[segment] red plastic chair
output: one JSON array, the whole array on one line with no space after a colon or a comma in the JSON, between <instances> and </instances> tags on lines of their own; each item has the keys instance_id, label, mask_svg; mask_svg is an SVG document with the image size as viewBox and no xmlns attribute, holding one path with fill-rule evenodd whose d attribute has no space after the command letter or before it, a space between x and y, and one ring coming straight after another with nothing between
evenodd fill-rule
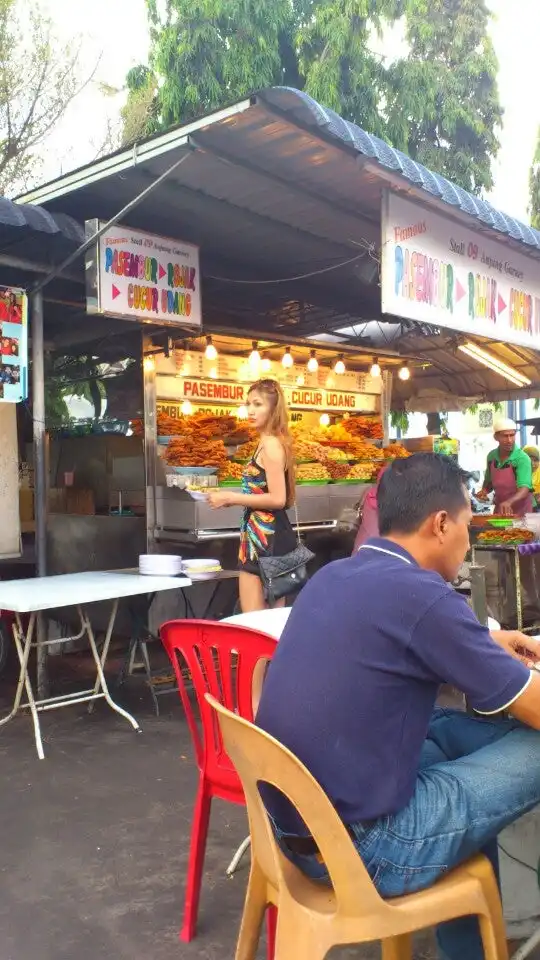
<instances>
[{"instance_id":1,"label":"red plastic chair","mask_svg":"<svg viewBox=\"0 0 540 960\"><path fill-rule=\"evenodd\" d=\"M189 943L195 936L203 868L212 799L217 798L239 804L245 804L244 793L238 776L224 749L215 713L204 698L208 692L227 708L252 722L265 669L275 652L276 640L255 630L231 624L193 620L178 620L165 623L160 630L161 639L174 669L182 702L191 734L200 775L193 817L183 923L179 939ZM268 959L273 959L276 915L272 908L268 913ZM198 713L186 687L186 669L191 679L196 697Z\"/></svg>"}]
</instances>

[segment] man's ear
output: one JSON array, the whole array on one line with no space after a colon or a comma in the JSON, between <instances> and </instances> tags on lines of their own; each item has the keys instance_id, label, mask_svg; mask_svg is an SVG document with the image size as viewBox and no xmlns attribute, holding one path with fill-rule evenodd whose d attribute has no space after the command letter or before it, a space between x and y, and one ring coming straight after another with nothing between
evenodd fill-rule
<instances>
[{"instance_id":1,"label":"man's ear","mask_svg":"<svg viewBox=\"0 0 540 960\"><path fill-rule=\"evenodd\" d=\"M448 523L448 515L446 511L439 511L431 516L431 532L439 541L441 543L443 542L447 531Z\"/></svg>"}]
</instances>

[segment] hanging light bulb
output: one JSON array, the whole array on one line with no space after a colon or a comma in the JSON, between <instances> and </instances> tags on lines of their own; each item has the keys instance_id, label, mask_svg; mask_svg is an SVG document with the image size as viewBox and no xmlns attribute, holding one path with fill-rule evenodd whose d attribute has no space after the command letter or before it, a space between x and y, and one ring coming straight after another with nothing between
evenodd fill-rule
<instances>
[{"instance_id":1,"label":"hanging light bulb","mask_svg":"<svg viewBox=\"0 0 540 960\"><path fill-rule=\"evenodd\" d=\"M247 406L243 405L242 405L238 408L237 413L237 418L243 420L247 419L248 417L248 410Z\"/></svg>"},{"instance_id":2,"label":"hanging light bulb","mask_svg":"<svg viewBox=\"0 0 540 960\"><path fill-rule=\"evenodd\" d=\"M305 384L305 378L303 374L301 374L297 376L296 380L296 384L299 386L304 386Z\"/></svg>"},{"instance_id":3,"label":"hanging light bulb","mask_svg":"<svg viewBox=\"0 0 540 960\"><path fill-rule=\"evenodd\" d=\"M374 361L370 369L370 374L372 378L377 378L381 376L381 368L378 361L378 358L374 358Z\"/></svg>"},{"instance_id":4,"label":"hanging light bulb","mask_svg":"<svg viewBox=\"0 0 540 960\"><path fill-rule=\"evenodd\" d=\"M182 415L187 416L191 415L193 412L193 406L189 400L187 400L182 403L181 407L181 411Z\"/></svg>"},{"instance_id":5,"label":"hanging light bulb","mask_svg":"<svg viewBox=\"0 0 540 960\"><path fill-rule=\"evenodd\" d=\"M258 370L260 366L261 362L261 356L258 350L258 345L256 341L252 341L252 351L249 357L248 361L249 365L252 370Z\"/></svg>"},{"instance_id":6,"label":"hanging light bulb","mask_svg":"<svg viewBox=\"0 0 540 960\"><path fill-rule=\"evenodd\" d=\"M291 354L290 347L286 347L285 352L282 359L282 365L285 369L289 369L293 367L294 363L293 358Z\"/></svg>"},{"instance_id":7,"label":"hanging light bulb","mask_svg":"<svg viewBox=\"0 0 540 960\"><path fill-rule=\"evenodd\" d=\"M321 426L326 427L330 425L330 418L329 414L325 413L324 413L319 417L319 422Z\"/></svg>"},{"instance_id":8,"label":"hanging light bulb","mask_svg":"<svg viewBox=\"0 0 540 960\"><path fill-rule=\"evenodd\" d=\"M307 365L307 369L309 373L317 373L319 364L316 358L316 354L315 350L311 350L310 357Z\"/></svg>"},{"instance_id":9,"label":"hanging light bulb","mask_svg":"<svg viewBox=\"0 0 540 960\"><path fill-rule=\"evenodd\" d=\"M211 379L217 379L218 375L218 371L216 366L215 368L215 366L210 369L210 373L209 374Z\"/></svg>"},{"instance_id":10,"label":"hanging light bulb","mask_svg":"<svg viewBox=\"0 0 540 960\"><path fill-rule=\"evenodd\" d=\"M212 361L216 360L218 357L218 353L216 348L213 344L211 336L207 336L206 340L207 346L206 344L205 356L207 360Z\"/></svg>"},{"instance_id":11,"label":"hanging light bulb","mask_svg":"<svg viewBox=\"0 0 540 960\"><path fill-rule=\"evenodd\" d=\"M155 370L155 362L154 357L150 356L146 356L143 361L143 368L145 372L151 372Z\"/></svg>"},{"instance_id":12,"label":"hanging light bulb","mask_svg":"<svg viewBox=\"0 0 540 960\"><path fill-rule=\"evenodd\" d=\"M334 371L336 375L343 375L346 371L346 369L344 361L343 356L340 356L336 362L334 367Z\"/></svg>"},{"instance_id":13,"label":"hanging light bulb","mask_svg":"<svg viewBox=\"0 0 540 960\"><path fill-rule=\"evenodd\" d=\"M272 366L272 361L267 355L263 355L261 363L261 371L264 373L270 373Z\"/></svg>"},{"instance_id":14,"label":"hanging light bulb","mask_svg":"<svg viewBox=\"0 0 540 960\"><path fill-rule=\"evenodd\" d=\"M326 380L326 388L331 389L335 386L335 382L334 378L330 372Z\"/></svg>"},{"instance_id":15,"label":"hanging light bulb","mask_svg":"<svg viewBox=\"0 0 540 960\"><path fill-rule=\"evenodd\" d=\"M399 378L403 381L407 381L410 379L411 373L409 368L406 362L400 369L398 374Z\"/></svg>"}]
</instances>

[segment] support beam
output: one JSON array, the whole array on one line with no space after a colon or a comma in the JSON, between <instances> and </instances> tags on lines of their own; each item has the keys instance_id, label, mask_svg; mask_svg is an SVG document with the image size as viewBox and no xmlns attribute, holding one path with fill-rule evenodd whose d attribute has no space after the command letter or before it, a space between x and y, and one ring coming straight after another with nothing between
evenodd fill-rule
<instances>
[{"instance_id":1,"label":"support beam","mask_svg":"<svg viewBox=\"0 0 540 960\"><path fill-rule=\"evenodd\" d=\"M35 536L37 571L39 577L47 575L47 472L45 414L44 340L43 296L41 292L32 294L31 301L32 382L33 432L34 466L34 494L36 529ZM37 686L40 700L48 696L47 659L47 648L44 644L45 636L45 624L42 613L37 618Z\"/></svg>"}]
</instances>

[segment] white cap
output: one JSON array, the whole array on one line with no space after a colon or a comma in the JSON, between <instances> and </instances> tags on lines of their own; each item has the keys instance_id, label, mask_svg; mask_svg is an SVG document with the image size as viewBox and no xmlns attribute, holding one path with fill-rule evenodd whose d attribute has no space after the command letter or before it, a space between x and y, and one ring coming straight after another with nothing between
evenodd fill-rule
<instances>
[{"instance_id":1,"label":"white cap","mask_svg":"<svg viewBox=\"0 0 540 960\"><path fill-rule=\"evenodd\" d=\"M494 431L494 436L501 432L505 432L510 431L517 432L517 424L510 418L499 417L495 420L493 429Z\"/></svg>"}]
</instances>

